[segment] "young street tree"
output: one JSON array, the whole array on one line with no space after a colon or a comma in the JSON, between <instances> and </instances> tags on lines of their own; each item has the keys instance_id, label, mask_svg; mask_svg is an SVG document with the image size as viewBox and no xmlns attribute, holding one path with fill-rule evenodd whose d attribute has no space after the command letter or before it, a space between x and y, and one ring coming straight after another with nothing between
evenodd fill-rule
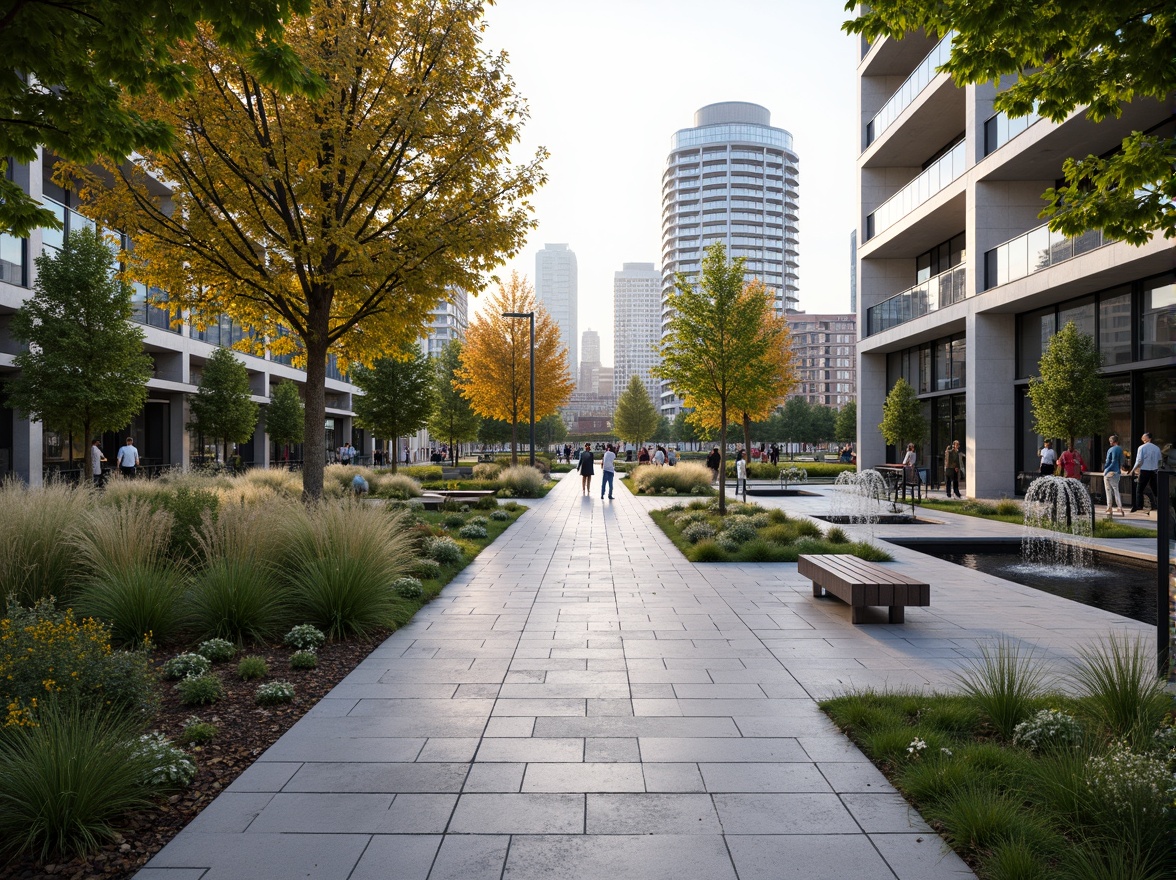
<instances>
[{"instance_id":1,"label":"young street tree","mask_svg":"<svg viewBox=\"0 0 1176 880\"><path fill-rule=\"evenodd\" d=\"M812 432L812 407L805 398L797 396L788 399L780 411L780 420L779 429L783 440L790 444L799 444L807 441Z\"/></svg>"},{"instance_id":2,"label":"young street tree","mask_svg":"<svg viewBox=\"0 0 1176 880\"><path fill-rule=\"evenodd\" d=\"M111 277L112 253L100 234L85 228L70 233L60 254L44 253L36 258L37 274L33 294L11 318L11 335L27 348L13 359L20 372L7 383L10 405L27 418L43 422L47 428L65 434L80 433L84 446L97 434L124 428L142 408L147 398L147 382L153 375L153 362L143 348L143 333L132 321L131 287Z\"/></svg>"},{"instance_id":3,"label":"young street tree","mask_svg":"<svg viewBox=\"0 0 1176 880\"><path fill-rule=\"evenodd\" d=\"M191 427L222 443L224 463L229 464L229 443L245 443L252 435L259 416L259 406L252 401L247 368L229 349L217 348L204 365L196 395L190 399Z\"/></svg>"},{"instance_id":4,"label":"young street tree","mask_svg":"<svg viewBox=\"0 0 1176 880\"><path fill-rule=\"evenodd\" d=\"M474 412L486 418L507 421L511 426L512 466L518 464L519 424L530 420L530 325L527 319L503 317L504 313L535 312L535 420L555 412L568 401L573 385L568 366L566 349L561 345L558 326L546 311L536 304L533 290L524 278L513 272L508 284L499 283L484 309L470 324L461 353L461 366L453 383L469 401Z\"/></svg>"},{"instance_id":5,"label":"young street tree","mask_svg":"<svg viewBox=\"0 0 1176 880\"><path fill-rule=\"evenodd\" d=\"M167 122L128 105L125 97L153 88L166 98L180 98L194 89L194 73L171 54L176 45L195 36L199 21L207 22L217 41L240 50L253 71L275 87L314 93L326 86L283 41L283 22L291 11L306 13L310 0L192 0L180 4L159 0L72 0L58 3L8 2L0 19L0 57L9 73L0 79L0 105L5 108L0 124L0 155L26 164L36 158L38 145L65 159L87 164L102 153L121 159L138 150L163 150L174 144L174 130ZM4 174L5 159L0 159L0 230L22 238L35 226L61 227L57 220Z\"/></svg>"},{"instance_id":6,"label":"young street tree","mask_svg":"<svg viewBox=\"0 0 1176 880\"><path fill-rule=\"evenodd\" d=\"M285 41L332 85L318 98L279 93L250 72L245 55L205 34L184 44L176 59L194 70L196 89L170 104L153 89L130 105L173 125L179 137L175 153L147 150L136 164L110 164L113 186L75 166L70 172L87 180L82 196L112 225L136 231L129 274L169 292L171 301L204 317L226 312L278 352L293 352L305 360L305 437L318 438L324 428L327 355L336 354L342 366L366 363L418 337L430 310L448 288L480 289L485 274L520 249L532 224L527 198L542 181L542 151L526 166L509 166L509 152L519 137L526 109L506 71L506 56L482 49L482 1L451 0L440 10L429 0L371 0L362 4L311 0L311 13L287 21ZM312 499L322 495L325 444L310 441L305 448L304 494ZM173 191L165 195L156 181L167 181Z\"/></svg>"},{"instance_id":7,"label":"young street tree","mask_svg":"<svg viewBox=\"0 0 1176 880\"><path fill-rule=\"evenodd\" d=\"M396 442L400 438L413 433L425 426L433 412L434 402L433 366L418 344L414 342L403 346L391 356L379 359L371 368L356 364L351 372L351 379L364 393L353 400L353 407L360 425L372 431L374 435ZM390 464L392 471L397 472L398 462L395 447Z\"/></svg>"},{"instance_id":8,"label":"young street tree","mask_svg":"<svg viewBox=\"0 0 1176 880\"><path fill-rule=\"evenodd\" d=\"M837 413L834 431L834 439L843 443L856 443L857 428L856 424L857 412L856 401L848 401Z\"/></svg>"},{"instance_id":9,"label":"young street tree","mask_svg":"<svg viewBox=\"0 0 1176 880\"><path fill-rule=\"evenodd\" d=\"M637 447L653 436L654 431L658 428L660 416L649 397L648 392L638 376L634 375L618 400L614 415L614 431L621 440Z\"/></svg>"},{"instance_id":10,"label":"young street tree","mask_svg":"<svg viewBox=\"0 0 1176 880\"><path fill-rule=\"evenodd\" d=\"M568 435L568 428L561 415L556 412L547 415L537 422L536 428L538 445L543 448L548 448L557 443L562 443Z\"/></svg>"},{"instance_id":11,"label":"young street tree","mask_svg":"<svg viewBox=\"0 0 1176 880\"><path fill-rule=\"evenodd\" d=\"M462 343L458 340L451 340L444 346L439 357L434 360L434 407L427 423L428 432L434 437L445 440L450 451L453 465L457 465L457 448L460 443L473 440L477 437L482 420L472 409L469 402L453 384L461 363Z\"/></svg>"},{"instance_id":12,"label":"young street tree","mask_svg":"<svg viewBox=\"0 0 1176 880\"><path fill-rule=\"evenodd\" d=\"M274 389L265 412L265 422L266 432L271 440L283 449L283 459L289 461L289 447L303 442L304 436L304 408L296 386L291 382L283 382Z\"/></svg>"},{"instance_id":13,"label":"young street tree","mask_svg":"<svg viewBox=\"0 0 1176 880\"><path fill-rule=\"evenodd\" d=\"M883 438L887 444L901 447L905 443L912 442L919 445L925 438L928 431L927 422L923 415L922 406L914 390L901 376L888 394L883 406L883 420L878 426Z\"/></svg>"},{"instance_id":14,"label":"young street tree","mask_svg":"<svg viewBox=\"0 0 1176 880\"><path fill-rule=\"evenodd\" d=\"M1036 431L1047 438L1066 438L1072 445L1077 437L1092 435L1105 429L1109 421L1107 381L1101 376L1102 358L1095 341L1091 336L1080 333L1073 322L1069 322L1051 340L1039 363L1039 376L1031 378L1028 391Z\"/></svg>"},{"instance_id":15,"label":"young street tree","mask_svg":"<svg viewBox=\"0 0 1176 880\"><path fill-rule=\"evenodd\" d=\"M1031 4L1012 8L1006 3L978 3L971 0L879 0L860 7L866 11L842 26L871 40L883 35L895 39L921 29L938 37L955 30L950 58L943 67L959 85L999 81L1011 76L1014 83L996 97L993 109L1018 118L1034 112L1059 123L1082 105L1093 122L1120 116L1124 105L1136 100L1157 100L1169 106L1176 87L1176 5L1170 0ZM1120 150L1108 156L1070 157L1063 166L1065 184L1045 191L1046 206L1040 216L1049 218L1050 228L1072 236L1094 228L1135 245L1145 244L1158 229L1168 238L1176 237L1176 134L1169 125L1152 132L1133 132L1123 139ZM848 1L846 11L855 12L860 4Z\"/></svg>"},{"instance_id":16,"label":"young street tree","mask_svg":"<svg viewBox=\"0 0 1176 880\"><path fill-rule=\"evenodd\" d=\"M739 412L736 406L755 366L769 362L780 338L772 323L763 320L768 301L760 284L744 284L744 261L740 257L728 265L724 246L716 241L705 254L697 288L679 276L667 302L672 315L668 332L661 341L661 362L653 374L668 381L687 406L712 415L719 430L720 455L726 456L728 417ZM726 514L725 464L719 468L719 513ZM780 376L774 372L766 379L773 389L777 388Z\"/></svg>"}]
</instances>

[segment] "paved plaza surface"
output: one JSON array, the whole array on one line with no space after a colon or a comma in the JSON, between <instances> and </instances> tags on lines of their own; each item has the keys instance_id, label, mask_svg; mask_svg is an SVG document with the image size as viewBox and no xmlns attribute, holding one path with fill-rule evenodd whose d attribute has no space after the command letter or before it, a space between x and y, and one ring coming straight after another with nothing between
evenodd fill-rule
<instances>
[{"instance_id":1,"label":"paved plaza surface","mask_svg":"<svg viewBox=\"0 0 1176 880\"><path fill-rule=\"evenodd\" d=\"M488 548L405 627L391 636L138 873L139 880L223 880L308 877L329 880L618 880L725 880L856 880L941 880L974 876L817 707L816 701L852 688L948 688L953 672L996 636L1034 645L1044 661L1064 668L1083 646L1112 631L1152 638L1153 627L899 548L892 555L932 583L931 608L909 608L903 625L887 625L885 608L873 609L879 623L853 626L847 606L832 598L815 599L793 564L691 564L646 515L671 500L638 498L619 485L614 501L583 497L573 473ZM1018 534L1012 526L930 512L943 525L876 527L876 537ZM797 515L828 512L828 498L759 499Z\"/></svg>"}]
</instances>

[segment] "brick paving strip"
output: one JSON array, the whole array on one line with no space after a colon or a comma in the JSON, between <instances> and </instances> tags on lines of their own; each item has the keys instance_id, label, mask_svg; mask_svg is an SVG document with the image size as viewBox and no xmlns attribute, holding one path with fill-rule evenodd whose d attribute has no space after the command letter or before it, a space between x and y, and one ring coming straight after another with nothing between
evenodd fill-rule
<instances>
[{"instance_id":1,"label":"brick paving strip","mask_svg":"<svg viewBox=\"0 0 1176 880\"><path fill-rule=\"evenodd\" d=\"M668 500L639 498L619 487L614 501L583 497L572 474L490 547L405 627L390 637L139 872L137 880L286 880L301 877L329 880L618 880L725 879L941 880L974 876L816 706L816 701L853 687L947 688L963 660L1000 634L1035 646L1043 660L1063 667L1078 647L1112 631L1150 637L1151 627L902 549L891 551L932 583L932 607L909 609L905 625L851 625L849 608L833 599L816 599L794 564L689 564L646 515ZM946 525L907 527L929 537L962 533L961 517L933 514ZM828 499L762 499L797 513L826 511Z\"/></svg>"}]
</instances>

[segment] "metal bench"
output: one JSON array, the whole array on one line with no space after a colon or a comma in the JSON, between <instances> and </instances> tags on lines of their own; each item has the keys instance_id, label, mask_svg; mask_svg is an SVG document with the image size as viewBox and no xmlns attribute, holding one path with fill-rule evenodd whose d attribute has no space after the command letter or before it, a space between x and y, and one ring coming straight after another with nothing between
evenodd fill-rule
<instances>
[{"instance_id":1,"label":"metal bench","mask_svg":"<svg viewBox=\"0 0 1176 880\"><path fill-rule=\"evenodd\" d=\"M891 568L886 568L851 555L833 555L801 555L798 559L798 573L813 581L813 596L819 597L828 592L851 606L851 619L853 624L865 623L865 608L869 606L889 606L888 623L904 623L905 606L930 606L930 584L912 579Z\"/></svg>"}]
</instances>

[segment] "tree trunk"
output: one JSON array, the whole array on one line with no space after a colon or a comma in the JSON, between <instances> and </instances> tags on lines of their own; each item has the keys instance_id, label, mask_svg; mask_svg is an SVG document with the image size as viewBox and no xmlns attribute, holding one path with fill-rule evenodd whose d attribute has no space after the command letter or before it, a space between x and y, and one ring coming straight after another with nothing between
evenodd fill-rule
<instances>
[{"instance_id":1,"label":"tree trunk","mask_svg":"<svg viewBox=\"0 0 1176 880\"><path fill-rule=\"evenodd\" d=\"M742 422L744 438L745 452L745 459L749 467L750 465L751 437L751 422L749 414L745 412L742 415Z\"/></svg>"},{"instance_id":2,"label":"tree trunk","mask_svg":"<svg viewBox=\"0 0 1176 880\"><path fill-rule=\"evenodd\" d=\"M515 468L518 464L518 419L516 414L512 420L512 451L511 466Z\"/></svg>"},{"instance_id":3,"label":"tree trunk","mask_svg":"<svg viewBox=\"0 0 1176 880\"><path fill-rule=\"evenodd\" d=\"M323 440L325 421L325 383L327 354L326 331L326 312L322 317L323 328L312 330L305 342L307 357L306 372L304 424L303 497L304 501L316 501L322 498L326 454Z\"/></svg>"},{"instance_id":4,"label":"tree trunk","mask_svg":"<svg viewBox=\"0 0 1176 880\"><path fill-rule=\"evenodd\" d=\"M398 466L400 459L400 439L397 437L392 439L390 443L391 455L390 467L393 474L398 473ZM389 446L386 446L385 457L385 466L389 466L387 450ZM405 447L407 450L407 443Z\"/></svg>"},{"instance_id":5,"label":"tree trunk","mask_svg":"<svg viewBox=\"0 0 1176 880\"><path fill-rule=\"evenodd\" d=\"M726 402L722 401L720 411L720 457L719 480L719 500L718 511L720 516L726 516L726 498L725 494L726 478L725 473L727 434L727 417Z\"/></svg>"}]
</instances>

